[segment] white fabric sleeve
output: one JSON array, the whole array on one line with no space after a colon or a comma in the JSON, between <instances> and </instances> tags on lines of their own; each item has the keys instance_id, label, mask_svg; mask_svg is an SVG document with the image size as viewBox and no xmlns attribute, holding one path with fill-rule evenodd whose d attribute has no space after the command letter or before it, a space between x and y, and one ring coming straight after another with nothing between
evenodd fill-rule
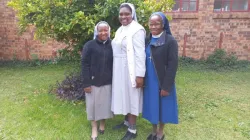
<instances>
[{"instance_id":1,"label":"white fabric sleeve","mask_svg":"<svg viewBox=\"0 0 250 140\"><path fill-rule=\"evenodd\" d=\"M140 30L133 35L133 39L132 39L134 51L135 67L135 76L138 77L144 77L145 75L146 68L145 67L146 56L145 51L145 39L146 35L145 30L142 29Z\"/></svg>"}]
</instances>

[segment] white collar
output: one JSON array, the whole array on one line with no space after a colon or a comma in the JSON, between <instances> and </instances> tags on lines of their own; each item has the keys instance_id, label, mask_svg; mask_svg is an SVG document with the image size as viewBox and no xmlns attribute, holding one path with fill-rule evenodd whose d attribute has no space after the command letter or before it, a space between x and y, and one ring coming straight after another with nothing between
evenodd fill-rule
<instances>
[{"instance_id":1,"label":"white collar","mask_svg":"<svg viewBox=\"0 0 250 140\"><path fill-rule=\"evenodd\" d=\"M153 38L161 38L159 37L163 34L163 30L160 34L156 35L152 35Z\"/></svg>"}]
</instances>

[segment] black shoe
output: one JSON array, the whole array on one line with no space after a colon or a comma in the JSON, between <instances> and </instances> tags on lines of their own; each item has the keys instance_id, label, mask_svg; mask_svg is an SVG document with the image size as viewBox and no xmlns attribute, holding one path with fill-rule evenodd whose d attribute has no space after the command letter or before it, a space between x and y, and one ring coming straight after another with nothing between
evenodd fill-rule
<instances>
[{"instance_id":1,"label":"black shoe","mask_svg":"<svg viewBox=\"0 0 250 140\"><path fill-rule=\"evenodd\" d=\"M137 137L137 133L134 133L136 134L129 132L131 131L127 131L125 135L121 140L128 140L135 139Z\"/></svg>"},{"instance_id":2,"label":"black shoe","mask_svg":"<svg viewBox=\"0 0 250 140\"><path fill-rule=\"evenodd\" d=\"M160 138L156 136L155 140L164 140L165 135L164 135Z\"/></svg>"},{"instance_id":3,"label":"black shoe","mask_svg":"<svg viewBox=\"0 0 250 140\"><path fill-rule=\"evenodd\" d=\"M121 123L113 127L112 129L115 130L127 127L129 127L125 125L124 122Z\"/></svg>"},{"instance_id":4,"label":"black shoe","mask_svg":"<svg viewBox=\"0 0 250 140\"><path fill-rule=\"evenodd\" d=\"M98 129L99 134L103 135L105 131L106 130L102 130Z\"/></svg>"},{"instance_id":5,"label":"black shoe","mask_svg":"<svg viewBox=\"0 0 250 140\"><path fill-rule=\"evenodd\" d=\"M155 140L156 139L156 135L150 134L147 138L147 140Z\"/></svg>"}]
</instances>

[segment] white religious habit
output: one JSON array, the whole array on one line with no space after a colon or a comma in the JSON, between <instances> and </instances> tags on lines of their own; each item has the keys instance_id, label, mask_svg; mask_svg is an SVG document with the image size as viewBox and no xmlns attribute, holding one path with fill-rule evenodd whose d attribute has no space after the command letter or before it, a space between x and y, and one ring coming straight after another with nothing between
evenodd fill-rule
<instances>
[{"instance_id":1,"label":"white religious habit","mask_svg":"<svg viewBox=\"0 0 250 140\"><path fill-rule=\"evenodd\" d=\"M114 114L119 114L126 115L129 113L138 116L142 111L142 100L143 94L141 88L136 88L136 77L145 77L145 62L146 58L145 51L145 40L146 32L144 28L140 24L133 20L129 25L125 26L121 26L117 31L115 37L112 42L113 54L113 70L112 93L112 102L111 109Z\"/></svg>"}]
</instances>

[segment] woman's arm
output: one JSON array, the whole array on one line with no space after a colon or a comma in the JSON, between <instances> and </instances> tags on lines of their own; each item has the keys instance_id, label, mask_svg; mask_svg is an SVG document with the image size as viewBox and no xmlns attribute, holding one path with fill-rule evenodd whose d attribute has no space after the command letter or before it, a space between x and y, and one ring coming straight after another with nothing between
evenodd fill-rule
<instances>
[{"instance_id":1,"label":"woman's arm","mask_svg":"<svg viewBox=\"0 0 250 140\"><path fill-rule=\"evenodd\" d=\"M145 38L146 34L144 30L139 30L138 32L133 35L133 43L135 58L135 76L138 77L144 77L145 75L145 62L146 58L145 49Z\"/></svg>"},{"instance_id":2,"label":"woman's arm","mask_svg":"<svg viewBox=\"0 0 250 140\"><path fill-rule=\"evenodd\" d=\"M173 87L174 81L175 83L175 78L177 70L178 64L178 45L176 40L172 40L167 49L167 55L166 55L167 57L167 61L165 67L166 69L164 79L162 86L162 89L168 92L170 92L172 87Z\"/></svg>"},{"instance_id":3,"label":"woman's arm","mask_svg":"<svg viewBox=\"0 0 250 140\"><path fill-rule=\"evenodd\" d=\"M84 46L82 53L82 61L81 59L82 67L82 76L83 84L83 88L90 87L91 85L91 74L90 76L91 72L90 74L91 58L91 53L89 45L88 44L90 43L86 43Z\"/></svg>"}]
</instances>

